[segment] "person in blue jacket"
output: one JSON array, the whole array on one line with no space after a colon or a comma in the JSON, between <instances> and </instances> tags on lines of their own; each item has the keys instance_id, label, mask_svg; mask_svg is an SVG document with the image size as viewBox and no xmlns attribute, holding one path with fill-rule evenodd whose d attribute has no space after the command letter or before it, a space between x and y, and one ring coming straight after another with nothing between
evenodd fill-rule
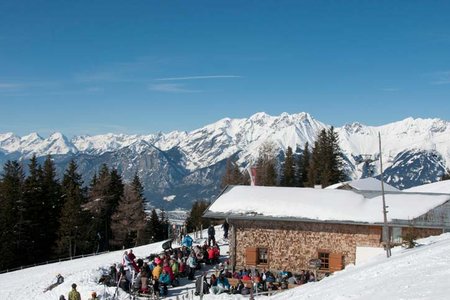
<instances>
[{"instance_id":1,"label":"person in blue jacket","mask_svg":"<svg viewBox=\"0 0 450 300\"><path fill-rule=\"evenodd\" d=\"M192 237L191 237L188 235L187 235L183 238L182 245L190 248L191 246L192 248L193 241Z\"/></svg>"},{"instance_id":2,"label":"person in blue jacket","mask_svg":"<svg viewBox=\"0 0 450 300\"><path fill-rule=\"evenodd\" d=\"M230 290L230 285L228 280L224 275L223 273L219 275L219 277L216 282L218 283L216 284L218 285L210 287L213 294L220 294L222 293Z\"/></svg>"},{"instance_id":3,"label":"person in blue jacket","mask_svg":"<svg viewBox=\"0 0 450 300\"><path fill-rule=\"evenodd\" d=\"M165 296L168 294L168 285L171 284L171 281L169 273L167 272L164 268L159 278L160 290L160 295Z\"/></svg>"}]
</instances>

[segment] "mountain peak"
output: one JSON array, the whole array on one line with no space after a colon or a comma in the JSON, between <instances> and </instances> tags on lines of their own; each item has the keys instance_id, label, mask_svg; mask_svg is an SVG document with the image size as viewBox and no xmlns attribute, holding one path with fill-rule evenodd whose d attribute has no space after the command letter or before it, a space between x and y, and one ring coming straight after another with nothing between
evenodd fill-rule
<instances>
[{"instance_id":1,"label":"mountain peak","mask_svg":"<svg viewBox=\"0 0 450 300\"><path fill-rule=\"evenodd\" d=\"M29 134L22 137L22 139L43 139L37 132L33 132Z\"/></svg>"}]
</instances>

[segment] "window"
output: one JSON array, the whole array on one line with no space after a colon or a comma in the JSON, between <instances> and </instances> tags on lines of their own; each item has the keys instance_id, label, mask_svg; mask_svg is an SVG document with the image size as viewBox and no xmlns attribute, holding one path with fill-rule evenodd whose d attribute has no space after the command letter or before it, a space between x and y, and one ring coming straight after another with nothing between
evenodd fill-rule
<instances>
[{"instance_id":1,"label":"window","mask_svg":"<svg viewBox=\"0 0 450 300\"><path fill-rule=\"evenodd\" d=\"M321 264L320 269L323 270L329 270L329 263L330 253L328 252L319 252L318 258L321 260Z\"/></svg>"},{"instance_id":2,"label":"window","mask_svg":"<svg viewBox=\"0 0 450 300\"><path fill-rule=\"evenodd\" d=\"M259 264L267 264L268 262L268 250L267 248L263 248L249 247L250 248L246 248L245 256L246 260L246 265L249 266L255 266Z\"/></svg>"},{"instance_id":3,"label":"window","mask_svg":"<svg viewBox=\"0 0 450 300\"><path fill-rule=\"evenodd\" d=\"M266 248L258 248L258 263L261 264L267 264L268 262L268 249Z\"/></svg>"},{"instance_id":4,"label":"window","mask_svg":"<svg viewBox=\"0 0 450 300\"><path fill-rule=\"evenodd\" d=\"M323 270L333 272L338 270L342 270L344 267L344 256L340 253L332 253L331 251L323 250L319 250L318 253L318 257L321 261L320 271L321 270Z\"/></svg>"},{"instance_id":5,"label":"window","mask_svg":"<svg viewBox=\"0 0 450 300\"><path fill-rule=\"evenodd\" d=\"M391 242L395 244L401 244L403 240L402 237L402 228L400 227L393 227L392 229L391 227L392 233L391 238Z\"/></svg>"}]
</instances>

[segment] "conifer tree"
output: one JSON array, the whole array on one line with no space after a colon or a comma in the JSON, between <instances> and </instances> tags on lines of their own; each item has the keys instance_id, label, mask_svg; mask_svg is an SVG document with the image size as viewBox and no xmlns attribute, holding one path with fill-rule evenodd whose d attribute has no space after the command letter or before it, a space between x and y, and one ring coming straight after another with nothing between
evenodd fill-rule
<instances>
[{"instance_id":1,"label":"conifer tree","mask_svg":"<svg viewBox=\"0 0 450 300\"><path fill-rule=\"evenodd\" d=\"M145 216L143 199L140 193L140 181L138 184L135 179L131 185L125 185L124 193L114 214L111 219L111 228L113 235L111 242L112 245L119 249L123 247L127 248L137 246L141 241L141 236L140 235L145 226Z\"/></svg>"},{"instance_id":2,"label":"conifer tree","mask_svg":"<svg viewBox=\"0 0 450 300\"><path fill-rule=\"evenodd\" d=\"M160 223L158 240L161 241L169 238L169 227L170 225L169 220L164 209L162 209L159 216Z\"/></svg>"},{"instance_id":3,"label":"conifer tree","mask_svg":"<svg viewBox=\"0 0 450 300\"><path fill-rule=\"evenodd\" d=\"M88 199L89 197L86 207L94 217L93 223L93 227L96 232L99 252L108 249L110 230L111 209L109 207L111 204L111 181L110 172L106 164L103 164L98 175L94 174L89 186Z\"/></svg>"},{"instance_id":4,"label":"conifer tree","mask_svg":"<svg viewBox=\"0 0 450 300\"><path fill-rule=\"evenodd\" d=\"M4 171L0 186L0 270L17 266L21 263L18 259L26 238L24 231L24 206L23 195L24 175L22 167L17 161L7 161L4 166L3 171Z\"/></svg>"},{"instance_id":5,"label":"conifer tree","mask_svg":"<svg viewBox=\"0 0 450 300\"><path fill-rule=\"evenodd\" d=\"M198 200L193 203L191 210L187 219L186 220L186 231L191 232L199 230L202 228L208 228L211 223L209 219L204 219L202 216L204 212L208 207L210 204L209 202Z\"/></svg>"},{"instance_id":6,"label":"conifer tree","mask_svg":"<svg viewBox=\"0 0 450 300\"><path fill-rule=\"evenodd\" d=\"M343 164L342 157L343 157L341 149L339 145L339 137L333 126L328 129L327 135L329 147L330 154L329 155L329 162L330 174L329 181L328 185L329 185L343 181L345 179L345 175L343 169Z\"/></svg>"},{"instance_id":7,"label":"conifer tree","mask_svg":"<svg viewBox=\"0 0 450 300\"><path fill-rule=\"evenodd\" d=\"M321 160L320 146L319 141L315 141L314 146L312 150L311 157L307 172L308 177L307 184L306 186L310 187L314 187L315 185L320 183Z\"/></svg>"},{"instance_id":8,"label":"conifer tree","mask_svg":"<svg viewBox=\"0 0 450 300\"><path fill-rule=\"evenodd\" d=\"M124 193L124 186L122 178L117 169L113 168L110 172L109 193L108 199L108 203L106 207L106 215L111 217L115 213L118 206L119 202L122 197ZM106 240L110 239L112 235L111 225L111 218L107 219L108 223L108 229L107 233Z\"/></svg>"},{"instance_id":9,"label":"conifer tree","mask_svg":"<svg viewBox=\"0 0 450 300\"><path fill-rule=\"evenodd\" d=\"M302 187L307 186L308 182L308 171L310 166L311 154L309 148L309 144L310 143L306 142L302 151L301 155L299 155L296 161L297 168L296 169L296 176L297 186Z\"/></svg>"},{"instance_id":10,"label":"conifer tree","mask_svg":"<svg viewBox=\"0 0 450 300\"><path fill-rule=\"evenodd\" d=\"M320 133L317 140L315 142L310 163L308 170L308 185L313 186L320 183L323 187L342 181L344 177L342 158L342 154L339 145L338 136L333 127L332 127L327 130L323 129Z\"/></svg>"},{"instance_id":11,"label":"conifer tree","mask_svg":"<svg viewBox=\"0 0 450 300\"><path fill-rule=\"evenodd\" d=\"M448 180L450 179L450 169L446 169L446 170L445 174L441 177L441 181Z\"/></svg>"},{"instance_id":12,"label":"conifer tree","mask_svg":"<svg viewBox=\"0 0 450 300\"><path fill-rule=\"evenodd\" d=\"M161 225L158 215L155 209L152 209L150 217L147 221L146 224L144 231L144 243L152 243L157 241L158 231Z\"/></svg>"},{"instance_id":13,"label":"conifer tree","mask_svg":"<svg viewBox=\"0 0 450 300\"><path fill-rule=\"evenodd\" d=\"M42 219L46 219L46 228L51 228L51 230L46 230L46 234L43 241L43 252L47 253L50 257L52 254L51 250L55 245L57 238L57 229L59 226L59 221L63 204L63 201L61 191L61 186L57 178L54 163L50 155L49 155L44 162L41 182L43 199L45 199L45 206L47 210Z\"/></svg>"},{"instance_id":14,"label":"conifer tree","mask_svg":"<svg viewBox=\"0 0 450 300\"><path fill-rule=\"evenodd\" d=\"M80 175L77 171L77 165L73 159L69 164L69 165L64 175L62 183L62 189L64 205L61 213L60 224L58 235L57 252L72 257L80 253L87 253L93 246L91 243L93 242L92 229L90 226L90 217L83 208L83 206L86 202L86 198L82 186L83 182Z\"/></svg>"},{"instance_id":15,"label":"conifer tree","mask_svg":"<svg viewBox=\"0 0 450 300\"><path fill-rule=\"evenodd\" d=\"M33 155L28 166L29 170L29 174L24 183L24 207L25 231L28 236L22 253L25 253L23 263L26 264L34 263L45 260L48 256L47 247L46 243L48 239L46 238L48 230L47 224L49 207L47 201L43 193L43 172L41 166L37 163L37 159L35 155Z\"/></svg>"},{"instance_id":16,"label":"conifer tree","mask_svg":"<svg viewBox=\"0 0 450 300\"><path fill-rule=\"evenodd\" d=\"M285 155L282 180L281 179L282 186L292 187L295 186L295 162L293 154L293 151L291 147L288 147L286 152Z\"/></svg>"},{"instance_id":17,"label":"conifer tree","mask_svg":"<svg viewBox=\"0 0 450 300\"><path fill-rule=\"evenodd\" d=\"M259 154L257 162L257 170L256 179L257 185L268 186L276 186L278 177L276 170L276 163L275 144L271 142L266 142L261 145L259 150Z\"/></svg>"},{"instance_id":18,"label":"conifer tree","mask_svg":"<svg viewBox=\"0 0 450 300\"><path fill-rule=\"evenodd\" d=\"M228 158L226 162L226 168L224 176L222 177L221 188L224 188L229 185L248 185L248 180L245 176L240 170L237 164L230 158Z\"/></svg>"}]
</instances>

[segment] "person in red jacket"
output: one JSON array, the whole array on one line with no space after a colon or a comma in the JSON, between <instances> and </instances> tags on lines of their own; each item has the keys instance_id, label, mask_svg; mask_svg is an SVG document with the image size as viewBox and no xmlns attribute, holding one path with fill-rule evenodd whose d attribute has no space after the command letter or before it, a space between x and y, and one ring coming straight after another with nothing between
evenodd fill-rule
<instances>
[{"instance_id":1,"label":"person in red jacket","mask_svg":"<svg viewBox=\"0 0 450 300\"><path fill-rule=\"evenodd\" d=\"M164 262L163 265L163 270L165 270L169 275L171 283L175 280L175 276L172 269L168 263L166 262Z\"/></svg>"},{"instance_id":2,"label":"person in red jacket","mask_svg":"<svg viewBox=\"0 0 450 300\"><path fill-rule=\"evenodd\" d=\"M215 260L215 252L213 248L214 247L209 247L207 251L208 255L208 264L213 264Z\"/></svg>"},{"instance_id":3,"label":"person in red jacket","mask_svg":"<svg viewBox=\"0 0 450 300\"><path fill-rule=\"evenodd\" d=\"M128 257L131 258L129 259L133 261L137 258L136 257L134 254L132 249L130 249L128 255Z\"/></svg>"},{"instance_id":4,"label":"person in red jacket","mask_svg":"<svg viewBox=\"0 0 450 300\"><path fill-rule=\"evenodd\" d=\"M218 246L216 244L213 248L214 255L214 259L213 262L215 263L219 262L220 258L220 250Z\"/></svg>"}]
</instances>

